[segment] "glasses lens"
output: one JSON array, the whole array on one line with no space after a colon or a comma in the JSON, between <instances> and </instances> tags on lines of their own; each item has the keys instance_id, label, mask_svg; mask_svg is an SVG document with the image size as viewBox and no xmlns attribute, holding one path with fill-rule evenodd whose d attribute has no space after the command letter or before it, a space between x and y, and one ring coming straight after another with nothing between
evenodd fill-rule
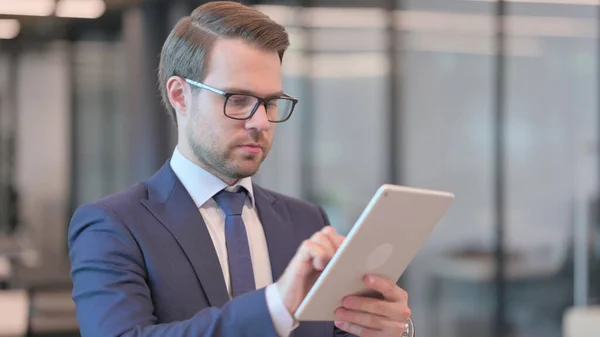
<instances>
[{"instance_id":1,"label":"glasses lens","mask_svg":"<svg viewBox=\"0 0 600 337\"><path fill-rule=\"evenodd\" d=\"M231 118L242 119L247 118L252 112L258 101L255 97L244 95L233 95L229 97L226 103L225 110L225 114Z\"/></svg>"},{"instance_id":2,"label":"glasses lens","mask_svg":"<svg viewBox=\"0 0 600 337\"><path fill-rule=\"evenodd\" d=\"M293 106L293 101L288 99L277 99L269 102L269 106L268 112L269 120L275 122L283 121L289 118L292 112ZM270 105L272 105L275 107L275 111L270 111L273 109Z\"/></svg>"},{"instance_id":3,"label":"glasses lens","mask_svg":"<svg viewBox=\"0 0 600 337\"><path fill-rule=\"evenodd\" d=\"M256 97L245 95L240 95L236 94L229 97L225 106L225 113L228 117L238 119L246 119L250 116L259 103L258 99ZM267 117L272 122L280 122L288 119L292 112L293 106L294 105L292 100L280 98L281 99L273 99L267 102Z\"/></svg>"}]
</instances>

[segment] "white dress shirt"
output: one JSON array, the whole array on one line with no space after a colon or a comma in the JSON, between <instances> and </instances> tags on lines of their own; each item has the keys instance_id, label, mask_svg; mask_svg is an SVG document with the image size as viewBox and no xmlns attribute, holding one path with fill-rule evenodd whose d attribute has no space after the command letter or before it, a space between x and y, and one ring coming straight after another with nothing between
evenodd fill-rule
<instances>
[{"instance_id":1,"label":"white dress shirt","mask_svg":"<svg viewBox=\"0 0 600 337\"><path fill-rule=\"evenodd\" d=\"M234 186L229 186L222 180L195 164L184 156L176 147L170 162L171 167L196 204L210 234L222 269L228 293L231 299L231 290L225 234L225 216L213 198L215 194L224 189L231 191L235 191L241 186L247 190L248 196L242 211L242 218L247 232L256 288L259 289L265 287L267 305L276 330L280 337L287 337L296 325L293 318L287 310L273 281L268 249L262 225L256 210L251 178L240 179Z\"/></svg>"}]
</instances>

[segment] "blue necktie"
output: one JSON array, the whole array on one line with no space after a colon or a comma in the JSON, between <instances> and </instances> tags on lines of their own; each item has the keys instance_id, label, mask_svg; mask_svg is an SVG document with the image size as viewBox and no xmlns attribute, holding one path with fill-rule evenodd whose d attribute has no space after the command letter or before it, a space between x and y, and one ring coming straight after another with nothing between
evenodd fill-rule
<instances>
[{"instance_id":1,"label":"blue necktie","mask_svg":"<svg viewBox=\"0 0 600 337\"><path fill-rule=\"evenodd\" d=\"M245 188L241 188L236 192L231 192L223 190L215 195L214 199L225 214L225 232L231 288L232 297L236 297L244 293L255 290L255 283L249 245L246 231L242 216L242 210L247 196Z\"/></svg>"}]
</instances>

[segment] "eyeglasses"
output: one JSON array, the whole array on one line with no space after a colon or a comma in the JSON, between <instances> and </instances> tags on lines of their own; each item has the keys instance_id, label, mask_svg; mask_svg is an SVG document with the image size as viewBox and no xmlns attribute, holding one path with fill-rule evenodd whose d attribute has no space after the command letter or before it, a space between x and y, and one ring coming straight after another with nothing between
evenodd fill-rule
<instances>
[{"instance_id":1,"label":"eyeglasses","mask_svg":"<svg viewBox=\"0 0 600 337\"><path fill-rule=\"evenodd\" d=\"M189 79L185 79L186 82L196 87L208 90L221 96L225 97L223 109L224 115L232 119L241 120L250 119L258 109L260 105L264 105L267 115L268 120L273 123L279 123L287 121L290 117L298 100L290 96L285 94L281 96L268 98L262 98L254 95L239 93L228 93L199 82L194 81Z\"/></svg>"}]
</instances>

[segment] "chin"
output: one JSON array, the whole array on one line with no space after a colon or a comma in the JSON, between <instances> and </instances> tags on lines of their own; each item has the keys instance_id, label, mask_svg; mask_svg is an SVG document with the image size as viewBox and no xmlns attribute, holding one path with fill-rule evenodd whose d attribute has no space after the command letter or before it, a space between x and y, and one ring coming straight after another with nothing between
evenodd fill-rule
<instances>
[{"instance_id":1,"label":"chin","mask_svg":"<svg viewBox=\"0 0 600 337\"><path fill-rule=\"evenodd\" d=\"M238 167L232 171L232 174L233 178L238 179L240 179L254 176L258 171L258 169L243 169Z\"/></svg>"},{"instance_id":2,"label":"chin","mask_svg":"<svg viewBox=\"0 0 600 337\"><path fill-rule=\"evenodd\" d=\"M262 160L258 160L258 158L254 158L253 160L246 160L241 162L234 166L233 170L232 170L234 174L241 178L245 177L249 177L255 175L258 171Z\"/></svg>"}]
</instances>

